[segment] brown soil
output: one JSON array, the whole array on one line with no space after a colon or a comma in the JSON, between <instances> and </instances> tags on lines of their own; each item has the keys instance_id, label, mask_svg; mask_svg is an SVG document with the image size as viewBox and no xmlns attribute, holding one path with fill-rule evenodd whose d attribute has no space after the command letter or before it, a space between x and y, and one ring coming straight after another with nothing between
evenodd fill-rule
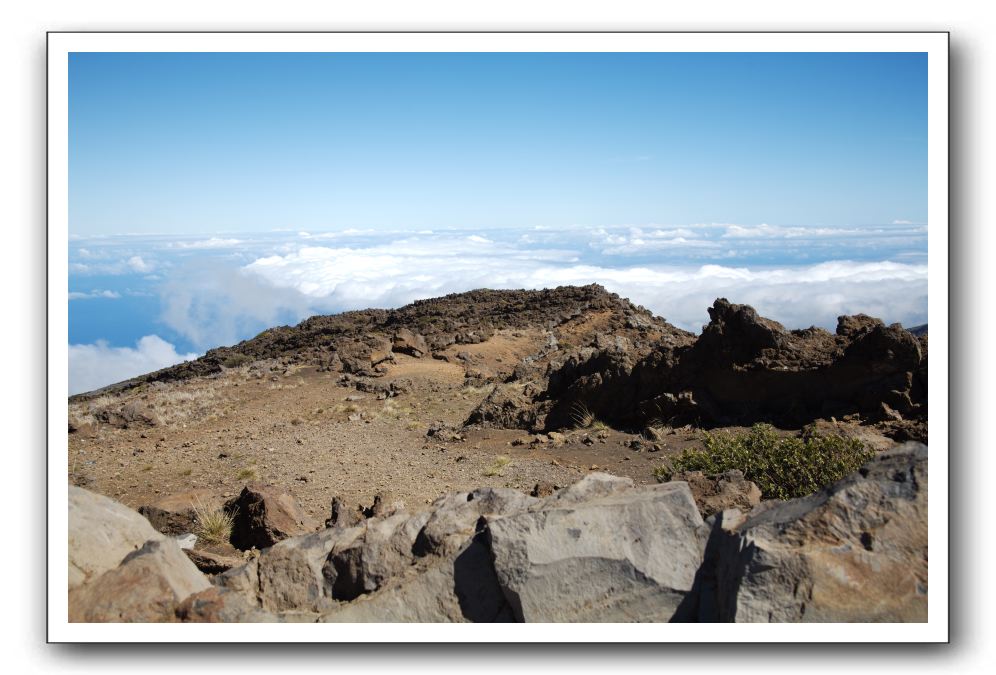
<instances>
[{"instance_id":1,"label":"brown soil","mask_svg":"<svg viewBox=\"0 0 996 675\"><path fill-rule=\"evenodd\" d=\"M69 436L69 479L135 508L173 494L203 487L231 497L253 478L278 485L295 495L310 516L325 519L332 496L340 496L347 504L371 504L376 493L391 493L414 508L448 491L484 486L512 487L528 491L542 480L565 487L594 467L650 483L660 453L638 452L622 445L636 436L611 430L589 447L576 438L560 446L531 444L534 436L525 431L488 429L462 431L463 441L443 441L425 435L430 426L441 421L457 430L492 387L466 386L464 367L441 360L397 355L380 383L409 380L410 392L383 400L338 381L341 375L304 367L253 373L246 365L213 377L147 385L121 394L70 404L79 430ZM159 420L155 426L122 429L96 422L88 411L123 404L137 399ZM498 336L484 343L458 347L481 357L472 367L495 369L516 361L512 357L522 339ZM675 436L674 448L684 447L695 435ZM498 468L502 456L512 461Z\"/></svg>"}]
</instances>

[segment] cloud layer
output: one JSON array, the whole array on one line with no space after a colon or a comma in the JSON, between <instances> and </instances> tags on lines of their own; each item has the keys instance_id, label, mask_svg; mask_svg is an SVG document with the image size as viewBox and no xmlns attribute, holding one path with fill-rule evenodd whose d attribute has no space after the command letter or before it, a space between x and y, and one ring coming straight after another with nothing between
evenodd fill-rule
<instances>
[{"instance_id":1,"label":"cloud layer","mask_svg":"<svg viewBox=\"0 0 996 675\"><path fill-rule=\"evenodd\" d=\"M488 241L473 240L444 242L413 239L364 249L305 247L291 254L262 258L245 267L244 272L266 281L272 287L294 291L314 306L345 309L398 306L422 298L477 288L541 288L572 284L599 283L687 329L698 331L708 318L706 310L717 296L754 305L760 312L793 327L816 325L833 327L839 314L863 312L910 324L926 322L927 265L890 262L829 261L812 265L756 268L710 264L698 266L607 266L580 263L570 252L546 251L525 252Z\"/></svg>"},{"instance_id":2,"label":"cloud layer","mask_svg":"<svg viewBox=\"0 0 996 675\"><path fill-rule=\"evenodd\" d=\"M198 357L195 353L179 354L173 345L154 335L147 335L138 340L135 348L123 347L111 347L101 340L94 344L69 345L69 395L89 391L133 377Z\"/></svg>"}]
</instances>

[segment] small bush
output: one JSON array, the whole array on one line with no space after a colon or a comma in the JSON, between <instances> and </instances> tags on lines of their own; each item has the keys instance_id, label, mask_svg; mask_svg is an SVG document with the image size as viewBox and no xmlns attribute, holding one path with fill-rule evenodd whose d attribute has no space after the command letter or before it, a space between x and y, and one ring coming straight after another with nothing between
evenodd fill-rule
<instances>
[{"instance_id":1,"label":"small bush","mask_svg":"<svg viewBox=\"0 0 996 675\"><path fill-rule=\"evenodd\" d=\"M503 469L511 464L511 459L506 456L498 456L493 464L485 470L483 475L487 477L502 476Z\"/></svg>"},{"instance_id":2,"label":"small bush","mask_svg":"<svg viewBox=\"0 0 996 675\"><path fill-rule=\"evenodd\" d=\"M201 541L211 544L219 544L227 542L230 538L234 520L234 513L230 514L221 509L209 509L199 501L193 506L197 525L194 533Z\"/></svg>"},{"instance_id":3,"label":"small bush","mask_svg":"<svg viewBox=\"0 0 996 675\"><path fill-rule=\"evenodd\" d=\"M716 474L735 469L741 470L746 479L757 484L766 499L788 499L808 495L850 474L871 458L874 453L857 440L834 435L810 437L806 439L779 437L772 426L767 424L756 424L749 432L737 434L724 433L706 434L703 449L689 449L654 470L655 479L665 483L675 474L684 471L701 471L706 474Z\"/></svg>"}]
</instances>

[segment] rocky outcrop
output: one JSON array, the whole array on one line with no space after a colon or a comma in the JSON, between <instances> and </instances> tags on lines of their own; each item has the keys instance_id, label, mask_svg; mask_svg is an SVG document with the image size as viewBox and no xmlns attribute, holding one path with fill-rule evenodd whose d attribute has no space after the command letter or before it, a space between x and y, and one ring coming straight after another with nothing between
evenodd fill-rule
<instances>
[{"instance_id":1,"label":"rocky outcrop","mask_svg":"<svg viewBox=\"0 0 996 675\"><path fill-rule=\"evenodd\" d=\"M202 357L92 392L72 397L75 401L92 399L101 393L124 391L146 382L173 381L213 375L232 365L271 361L283 366L294 364L314 365L324 371L334 370L374 377L379 375L378 364L390 358L392 352L426 355L455 344L475 344L489 339L496 331L532 328L549 330L594 313L611 315L605 329L638 336L649 345L661 334L678 330L642 307L638 307L597 285L569 286L538 290L478 290L418 301L394 310L371 309L310 318L293 327L285 326L270 329L236 345L210 350Z\"/></svg>"},{"instance_id":2,"label":"rocky outcrop","mask_svg":"<svg viewBox=\"0 0 996 675\"><path fill-rule=\"evenodd\" d=\"M529 397L524 394L522 385L512 383L495 385L492 390L487 396L471 413L466 421L466 425L481 428L519 428L530 429L537 423L537 412Z\"/></svg>"},{"instance_id":3,"label":"rocky outcrop","mask_svg":"<svg viewBox=\"0 0 996 675\"><path fill-rule=\"evenodd\" d=\"M880 321L863 315L840 317L836 335L817 328L789 331L776 322L760 317L753 308L718 299L709 311L711 319L699 339L685 343L663 340L649 355L631 364L625 354L578 352L549 374L549 386L536 400L550 402L545 426L548 430L572 425L572 411L581 406L605 422L621 427L638 429L655 420L671 425L722 426L765 422L796 429L817 419L858 415L865 421L898 423L914 437L927 431L919 422L926 419L926 338L918 338L898 325L886 326Z\"/></svg>"},{"instance_id":4,"label":"rocky outcrop","mask_svg":"<svg viewBox=\"0 0 996 675\"><path fill-rule=\"evenodd\" d=\"M293 497L270 486L254 483L244 487L241 493L224 505L224 510L232 516L233 520L231 543L235 548L242 550L267 548L286 538L312 531L317 527L304 513Z\"/></svg>"},{"instance_id":5,"label":"rocky outcrop","mask_svg":"<svg viewBox=\"0 0 996 675\"><path fill-rule=\"evenodd\" d=\"M77 498L94 512L110 513L127 533L108 538L123 543L151 533L154 537L116 562L83 560L97 555L92 546L70 547L70 560L93 573L70 590L70 617L84 621L229 621L388 622L541 621L545 622L672 621L796 622L801 621L924 621L927 605L927 448L910 444L877 456L857 472L811 496L783 502L763 502L746 513L728 508L703 521L688 481L636 487L631 480L593 472L575 484L538 499L510 489L490 488L446 494L421 513L383 512L348 527L337 526L283 540L208 582L172 540L150 530L135 531L139 516L105 499ZM755 501L749 484L733 473L715 477L688 476L695 482L711 482L715 498L749 505Z\"/></svg>"},{"instance_id":6,"label":"rocky outcrop","mask_svg":"<svg viewBox=\"0 0 996 675\"><path fill-rule=\"evenodd\" d=\"M857 472L811 496L779 503L766 503L746 516L731 510L718 517L703 573L700 620L751 622L887 622L926 621L928 580L927 491L927 447L914 443L879 455Z\"/></svg>"}]
</instances>

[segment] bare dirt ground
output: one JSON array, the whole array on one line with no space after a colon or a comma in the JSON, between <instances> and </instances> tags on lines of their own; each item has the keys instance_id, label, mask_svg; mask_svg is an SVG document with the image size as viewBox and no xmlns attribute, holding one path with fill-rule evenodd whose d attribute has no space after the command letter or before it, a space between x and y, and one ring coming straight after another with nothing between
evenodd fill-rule
<instances>
[{"instance_id":1,"label":"bare dirt ground","mask_svg":"<svg viewBox=\"0 0 996 675\"><path fill-rule=\"evenodd\" d=\"M389 493L415 509L446 492L485 486L509 487L529 491L539 481L565 487L593 469L628 476L641 483L654 482L652 472L662 455L698 442L698 432L680 430L665 440L666 450L658 453L625 445L639 437L609 429L552 439L517 430L473 430L459 433L463 440L426 435L430 427L441 422L457 430L492 387L472 385L465 375L476 370L488 376L508 373L523 356L536 350L541 333L497 336L481 344L455 346L443 352L444 359L397 354L379 383L403 382L410 391L382 400L340 382L341 374L308 367L244 366L227 370L220 376L144 386L114 402L107 397L70 405L70 415L80 430L69 435L69 481L115 498L135 508L173 494L204 488L224 497L236 495L246 483L256 480L277 485L296 496L309 516L324 520L334 495L353 505L372 503L374 494ZM130 400L138 401L158 419L154 426L121 429L95 421L91 411Z\"/></svg>"}]
</instances>

